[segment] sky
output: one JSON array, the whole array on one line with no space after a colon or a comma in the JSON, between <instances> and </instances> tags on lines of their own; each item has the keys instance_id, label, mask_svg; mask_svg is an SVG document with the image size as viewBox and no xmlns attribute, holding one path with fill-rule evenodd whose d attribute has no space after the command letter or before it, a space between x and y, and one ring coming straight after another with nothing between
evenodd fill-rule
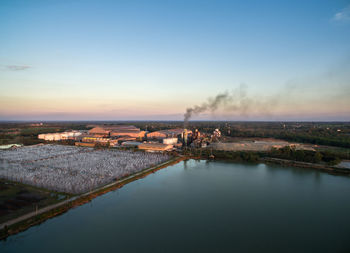
<instances>
[{"instance_id":1,"label":"sky","mask_svg":"<svg viewBox=\"0 0 350 253\"><path fill-rule=\"evenodd\" d=\"M1 0L0 5L0 120L182 120L187 108L208 103L219 94L229 94L232 99L212 110L193 116L190 120L257 120L350 121L350 1L333 0L223 1L164 0L66 1L38 1Z\"/></svg>"}]
</instances>

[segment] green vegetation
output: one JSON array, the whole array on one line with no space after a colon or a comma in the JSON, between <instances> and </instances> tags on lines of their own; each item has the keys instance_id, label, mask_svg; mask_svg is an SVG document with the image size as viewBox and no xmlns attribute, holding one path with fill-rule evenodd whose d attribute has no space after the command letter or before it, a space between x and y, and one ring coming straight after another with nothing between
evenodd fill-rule
<instances>
[{"instance_id":1,"label":"green vegetation","mask_svg":"<svg viewBox=\"0 0 350 253\"><path fill-rule=\"evenodd\" d=\"M350 148L350 123L335 122L333 123L325 122L285 122L287 123L279 122L196 122L192 124L201 131L210 132L214 131L215 128L219 128L224 136L237 137L246 137L275 138L295 142L307 143L321 145L326 145L346 148Z\"/></svg>"},{"instance_id":2,"label":"green vegetation","mask_svg":"<svg viewBox=\"0 0 350 253\"><path fill-rule=\"evenodd\" d=\"M288 146L280 149L272 149L268 154L268 156L274 158L278 158L297 161L313 163L326 163L330 165L335 165L340 162L340 157L336 154L335 154L328 152L311 151L303 150L298 150L292 149Z\"/></svg>"},{"instance_id":3,"label":"green vegetation","mask_svg":"<svg viewBox=\"0 0 350 253\"><path fill-rule=\"evenodd\" d=\"M12 182L5 180L0 180L0 223L1 223L19 216L30 212L35 211L36 208L40 208L48 205L56 203L64 199L68 196L67 194L59 193L52 192L44 189L40 189L35 187L18 183Z\"/></svg>"},{"instance_id":4,"label":"green vegetation","mask_svg":"<svg viewBox=\"0 0 350 253\"><path fill-rule=\"evenodd\" d=\"M338 154L325 151L324 152L303 150L296 150L287 146L283 148L279 149L272 149L271 151L265 152L261 151L257 152L253 151L232 151L214 150L209 148L201 149L188 149L184 151L185 156L186 155L198 157L205 159L209 159L211 158L229 160L239 162L251 162L255 163L260 161L261 158L276 158L296 161L321 164L334 165L338 164L343 157Z\"/></svg>"},{"instance_id":5,"label":"green vegetation","mask_svg":"<svg viewBox=\"0 0 350 253\"><path fill-rule=\"evenodd\" d=\"M60 132L71 130L86 130L92 128L81 122L77 123L57 122L53 122L51 123L42 123L44 124L36 123L4 123L0 124L0 145L9 144L14 144L33 145L45 142L37 138L39 134L45 133Z\"/></svg>"},{"instance_id":6,"label":"green vegetation","mask_svg":"<svg viewBox=\"0 0 350 253\"><path fill-rule=\"evenodd\" d=\"M255 163L259 161L259 158L264 156L266 155L262 152L258 152L236 151L232 151L212 150L208 148L204 149L188 149L184 151L184 154L190 156L199 157L205 159L211 159L211 158L227 160L239 162L251 162Z\"/></svg>"}]
</instances>

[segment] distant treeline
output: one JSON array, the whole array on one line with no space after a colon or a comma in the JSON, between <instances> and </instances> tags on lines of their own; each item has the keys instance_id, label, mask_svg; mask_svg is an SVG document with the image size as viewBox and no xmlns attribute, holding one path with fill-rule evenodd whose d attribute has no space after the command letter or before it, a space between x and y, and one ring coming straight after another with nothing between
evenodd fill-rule
<instances>
[{"instance_id":1,"label":"distant treeline","mask_svg":"<svg viewBox=\"0 0 350 253\"><path fill-rule=\"evenodd\" d=\"M281 132L277 133L268 133L256 131L255 133L249 132L232 133L228 136L235 137L253 137L268 138L272 138L281 139L293 142L306 143L321 145L333 146L346 148L350 148L350 137L346 136L320 136L312 134L302 133Z\"/></svg>"},{"instance_id":2,"label":"distant treeline","mask_svg":"<svg viewBox=\"0 0 350 253\"><path fill-rule=\"evenodd\" d=\"M321 145L333 146L345 148L350 148L350 122L237 122L193 121L187 126L192 130L197 129L204 133L212 133L216 128L220 129L223 136L236 137L247 137L272 138L281 139L293 142L307 143ZM183 122L179 121L166 121L162 122L129 122L140 128L150 131L154 131L179 127L180 128L184 127Z\"/></svg>"},{"instance_id":3,"label":"distant treeline","mask_svg":"<svg viewBox=\"0 0 350 253\"><path fill-rule=\"evenodd\" d=\"M289 122L285 123L279 122L197 122L192 123L193 127L198 128L200 131L210 133L218 127L221 131L223 136L238 137L245 137L274 138L281 139L293 142L309 143L312 144L333 146L345 148L350 148L350 123L334 122L336 123L322 122Z\"/></svg>"},{"instance_id":4,"label":"distant treeline","mask_svg":"<svg viewBox=\"0 0 350 253\"><path fill-rule=\"evenodd\" d=\"M6 123L8 124L1 124L0 133L0 145L18 143L16 144L32 145L44 142L38 139L38 135L41 134L46 133L61 132L69 130L85 130L89 129L85 124L63 123L62 124L56 123L47 123L42 126L33 126L27 123L21 123L23 124L17 123L12 124Z\"/></svg>"},{"instance_id":5,"label":"distant treeline","mask_svg":"<svg viewBox=\"0 0 350 253\"><path fill-rule=\"evenodd\" d=\"M339 163L341 159L346 159L345 155L337 154L339 153L323 152L303 150L296 150L287 146L279 149L273 149L270 151L265 152L245 151L233 151L213 150L209 148L203 149L189 149L185 151L185 154L192 155L203 158L208 159L212 157L216 159L220 159L229 160L240 162L258 162L262 158L268 157L271 158L277 158L296 161L312 163L324 163L330 165L334 165Z\"/></svg>"}]
</instances>

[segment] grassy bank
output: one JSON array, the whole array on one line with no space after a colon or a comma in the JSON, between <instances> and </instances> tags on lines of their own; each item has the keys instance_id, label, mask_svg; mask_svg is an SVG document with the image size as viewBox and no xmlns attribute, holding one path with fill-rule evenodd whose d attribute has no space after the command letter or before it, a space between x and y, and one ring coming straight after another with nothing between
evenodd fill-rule
<instances>
[{"instance_id":1,"label":"grassy bank","mask_svg":"<svg viewBox=\"0 0 350 253\"><path fill-rule=\"evenodd\" d=\"M343 153L332 152L327 150L321 151L297 150L287 146L279 149L274 148L269 151L232 151L218 150L210 148L205 148L201 149L197 148L190 148L184 151L184 155L199 157L205 159L215 158L216 159L223 159L235 161L240 162L258 162L262 158L275 158L298 161L300 162L315 163L325 164L331 166L338 164L342 159L347 159L347 155Z\"/></svg>"},{"instance_id":2,"label":"grassy bank","mask_svg":"<svg viewBox=\"0 0 350 253\"><path fill-rule=\"evenodd\" d=\"M273 149L270 151L230 151L216 150L208 148L204 149L188 149L184 151L184 154L195 159L211 159L238 162L257 163L264 162L262 163L278 164L284 166L290 166L317 169L325 172L341 174L350 174L350 170L335 167L342 159L346 159L342 153L332 152L327 150L323 151L317 151L297 150L287 147L279 149Z\"/></svg>"},{"instance_id":3,"label":"grassy bank","mask_svg":"<svg viewBox=\"0 0 350 253\"><path fill-rule=\"evenodd\" d=\"M267 158L262 158L260 161L266 164L276 164L284 166L293 167L298 167L302 168L313 169L332 174L350 175L350 170L348 169L339 168L335 167L329 166L326 164L312 163L302 162L290 160L274 158L270 158L266 157Z\"/></svg>"},{"instance_id":4,"label":"grassy bank","mask_svg":"<svg viewBox=\"0 0 350 253\"><path fill-rule=\"evenodd\" d=\"M64 199L67 199L70 195L68 194L55 192L40 188L16 182L0 179L0 224L4 222L26 214L31 212L37 209L60 202Z\"/></svg>"}]
</instances>

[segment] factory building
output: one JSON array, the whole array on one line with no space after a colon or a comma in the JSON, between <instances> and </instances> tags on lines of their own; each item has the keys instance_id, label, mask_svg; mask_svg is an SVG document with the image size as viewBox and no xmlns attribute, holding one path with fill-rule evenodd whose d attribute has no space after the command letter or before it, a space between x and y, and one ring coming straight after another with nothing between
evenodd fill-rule
<instances>
[{"instance_id":1,"label":"factory building","mask_svg":"<svg viewBox=\"0 0 350 253\"><path fill-rule=\"evenodd\" d=\"M112 126L99 126L95 127L90 130L89 129L89 134L98 137L112 137L110 136L116 137L120 137L125 136L137 138L142 138L144 137L146 132L145 131L141 131L140 128L130 125L116 125Z\"/></svg>"},{"instance_id":2,"label":"factory building","mask_svg":"<svg viewBox=\"0 0 350 253\"><path fill-rule=\"evenodd\" d=\"M4 150L9 149L18 148L24 146L21 144L8 144L4 145L0 145L0 150Z\"/></svg>"},{"instance_id":3,"label":"factory building","mask_svg":"<svg viewBox=\"0 0 350 253\"><path fill-rule=\"evenodd\" d=\"M84 144L82 144L82 143L92 143L94 144L97 143L101 145L105 145L105 146L109 145L109 146L115 147L119 145L119 140L118 139L110 139L110 138L106 138L106 137L97 137L92 135L86 135L82 137L79 142L76 142L76 145L80 145L80 146L83 146ZM77 143L81 143L81 144L77 144ZM89 146L89 145L86 145Z\"/></svg>"},{"instance_id":4,"label":"factory building","mask_svg":"<svg viewBox=\"0 0 350 253\"><path fill-rule=\"evenodd\" d=\"M82 138L82 142L102 143L107 144L110 140L109 138L101 137L89 136L85 136Z\"/></svg>"},{"instance_id":5,"label":"factory building","mask_svg":"<svg viewBox=\"0 0 350 253\"><path fill-rule=\"evenodd\" d=\"M140 142L132 141L126 141L121 144L121 145L125 147L137 147L141 144Z\"/></svg>"},{"instance_id":6,"label":"factory building","mask_svg":"<svg viewBox=\"0 0 350 253\"><path fill-rule=\"evenodd\" d=\"M74 138L79 136L83 134L79 131L69 131L71 132L54 133L40 134L38 135L38 139L42 139L48 141L57 141L70 139L74 139Z\"/></svg>"},{"instance_id":7,"label":"factory building","mask_svg":"<svg viewBox=\"0 0 350 253\"><path fill-rule=\"evenodd\" d=\"M215 129L213 133L213 136L217 138L221 137L221 133L219 129Z\"/></svg>"},{"instance_id":8,"label":"factory building","mask_svg":"<svg viewBox=\"0 0 350 253\"><path fill-rule=\"evenodd\" d=\"M188 139L189 131L187 129L183 129L185 130L183 131L181 137L182 135L183 145L186 146L188 145Z\"/></svg>"},{"instance_id":9,"label":"factory building","mask_svg":"<svg viewBox=\"0 0 350 253\"><path fill-rule=\"evenodd\" d=\"M146 132L145 131L135 130L119 130L117 131L112 131L110 132L110 136L116 137L120 137L124 136L136 138L141 138L145 137Z\"/></svg>"},{"instance_id":10,"label":"factory building","mask_svg":"<svg viewBox=\"0 0 350 253\"><path fill-rule=\"evenodd\" d=\"M113 147L119 146L119 140L117 139L111 139L113 140L109 140L109 144L112 148Z\"/></svg>"},{"instance_id":11,"label":"factory building","mask_svg":"<svg viewBox=\"0 0 350 253\"><path fill-rule=\"evenodd\" d=\"M167 138L163 139L163 144L168 144L173 145L177 144L178 140L178 138L176 137L172 138Z\"/></svg>"},{"instance_id":12,"label":"factory building","mask_svg":"<svg viewBox=\"0 0 350 253\"><path fill-rule=\"evenodd\" d=\"M88 131L89 135L93 135L97 137L105 137L109 136L110 130L102 127L95 127L92 129Z\"/></svg>"},{"instance_id":13,"label":"factory building","mask_svg":"<svg viewBox=\"0 0 350 253\"><path fill-rule=\"evenodd\" d=\"M147 138L152 139L158 139L171 138L180 137L182 134L184 130L184 129L179 128L177 129L162 130L153 132L147 134ZM191 133L193 132L189 131L187 132L191 132Z\"/></svg>"},{"instance_id":14,"label":"factory building","mask_svg":"<svg viewBox=\"0 0 350 253\"><path fill-rule=\"evenodd\" d=\"M156 143L143 143L137 146L141 150L151 151L155 152L159 152L168 151L173 149L173 145L168 144Z\"/></svg>"},{"instance_id":15,"label":"factory building","mask_svg":"<svg viewBox=\"0 0 350 253\"><path fill-rule=\"evenodd\" d=\"M120 143L127 141L136 141L136 138L132 137L120 137L115 139L118 140L119 144Z\"/></svg>"},{"instance_id":16,"label":"factory building","mask_svg":"<svg viewBox=\"0 0 350 253\"><path fill-rule=\"evenodd\" d=\"M95 147L95 143L91 143L79 142L75 142L75 146L90 147Z\"/></svg>"},{"instance_id":17,"label":"factory building","mask_svg":"<svg viewBox=\"0 0 350 253\"><path fill-rule=\"evenodd\" d=\"M193 135L193 139L200 139L200 133L197 128L196 130L195 128L195 131Z\"/></svg>"}]
</instances>

